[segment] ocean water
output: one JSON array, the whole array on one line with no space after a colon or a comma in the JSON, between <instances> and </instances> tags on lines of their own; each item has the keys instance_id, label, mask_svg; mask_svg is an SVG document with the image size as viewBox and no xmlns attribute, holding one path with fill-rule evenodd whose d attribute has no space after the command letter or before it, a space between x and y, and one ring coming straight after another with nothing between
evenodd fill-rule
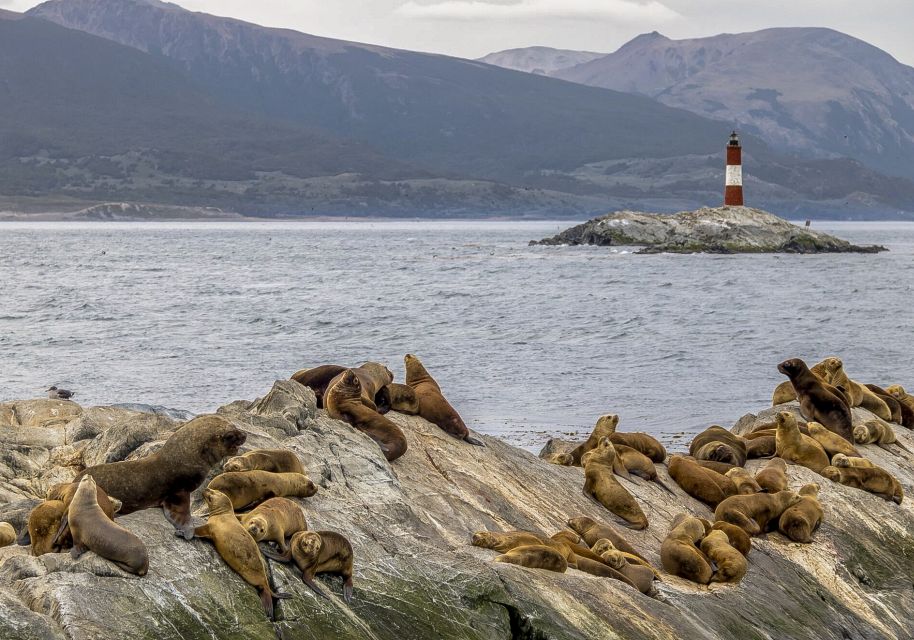
<instances>
[{"instance_id":1,"label":"ocean water","mask_svg":"<svg viewBox=\"0 0 914 640\"><path fill-rule=\"evenodd\" d=\"M832 354L841 356L851 377L867 382L914 385L914 223L816 223L816 227L859 243L881 243L892 251L877 255L635 255L629 250L592 247L528 247L527 241L553 234L569 222L310 221L306 222L170 223L0 223L0 400L40 397L51 383L74 388L81 404L142 402L206 413L234 399L254 399L298 369L325 363L353 365L369 359L385 362L402 382L404 353L417 353L471 428L535 450L550 436L588 433L599 414L620 413L622 429L650 431L670 444L713 423L729 426L742 415L769 406L772 389L784 379L775 368L785 357L802 357L811 363Z\"/></svg>"}]
</instances>

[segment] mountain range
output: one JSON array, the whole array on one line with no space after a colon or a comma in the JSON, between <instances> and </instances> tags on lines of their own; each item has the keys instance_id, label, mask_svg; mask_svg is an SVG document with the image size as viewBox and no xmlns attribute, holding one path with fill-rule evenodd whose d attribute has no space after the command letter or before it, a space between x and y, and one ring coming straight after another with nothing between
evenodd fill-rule
<instances>
[{"instance_id":1,"label":"mountain range","mask_svg":"<svg viewBox=\"0 0 914 640\"><path fill-rule=\"evenodd\" d=\"M335 40L193 12L154 0L51 0L23 14L0 12L0 208L40 209L46 201L76 207L112 200L218 207L253 215L345 214L350 215L583 216L623 207L671 211L720 202L724 146L733 120L728 114L700 113L633 87L608 88L565 79L565 74L607 60L601 53L538 51L521 71L482 62ZM754 204L797 215L860 216L903 216L914 209L914 184L907 175L839 152L802 154L785 147L760 127L754 136L747 128L744 137L748 194ZM523 65L523 52L500 57Z\"/></svg>"}]
</instances>

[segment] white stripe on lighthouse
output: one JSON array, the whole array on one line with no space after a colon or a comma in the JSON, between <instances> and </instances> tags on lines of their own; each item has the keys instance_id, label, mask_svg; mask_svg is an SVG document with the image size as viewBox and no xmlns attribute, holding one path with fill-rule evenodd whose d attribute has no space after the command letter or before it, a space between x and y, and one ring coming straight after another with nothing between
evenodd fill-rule
<instances>
[{"instance_id":1,"label":"white stripe on lighthouse","mask_svg":"<svg viewBox=\"0 0 914 640\"><path fill-rule=\"evenodd\" d=\"M728 165L726 168L726 177L725 186L742 186L742 176L741 165Z\"/></svg>"}]
</instances>

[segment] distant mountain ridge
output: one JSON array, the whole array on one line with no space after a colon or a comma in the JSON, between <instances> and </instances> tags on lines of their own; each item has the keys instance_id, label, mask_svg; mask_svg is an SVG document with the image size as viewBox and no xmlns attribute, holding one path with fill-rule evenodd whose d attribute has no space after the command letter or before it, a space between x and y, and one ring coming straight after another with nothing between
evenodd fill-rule
<instances>
[{"instance_id":1,"label":"distant mountain ridge","mask_svg":"<svg viewBox=\"0 0 914 640\"><path fill-rule=\"evenodd\" d=\"M548 47L535 46L531 47L506 50L490 54L479 59L477 61L509 69L542 75L551 76L558 71L572 67L603 57L605 53L556 49Z\"/></svg>"}]
</instances>

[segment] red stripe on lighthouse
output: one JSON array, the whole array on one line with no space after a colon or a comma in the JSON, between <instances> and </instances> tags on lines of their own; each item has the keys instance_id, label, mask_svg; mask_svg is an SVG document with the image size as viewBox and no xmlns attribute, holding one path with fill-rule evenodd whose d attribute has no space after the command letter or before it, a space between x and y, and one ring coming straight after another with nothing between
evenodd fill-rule
<instances>
[{"instance_id":1,"label":"red stripe on lighthouse","mask_svg":"<svg viewBox=\"0 0 914 640\"><path fill-rule=\"evenodd\" d=\"M736 131L731 134L727 148L727 155L724 200L725 206L743 206L741 155L741 149Z\"/></svg>"}]
</instances>

